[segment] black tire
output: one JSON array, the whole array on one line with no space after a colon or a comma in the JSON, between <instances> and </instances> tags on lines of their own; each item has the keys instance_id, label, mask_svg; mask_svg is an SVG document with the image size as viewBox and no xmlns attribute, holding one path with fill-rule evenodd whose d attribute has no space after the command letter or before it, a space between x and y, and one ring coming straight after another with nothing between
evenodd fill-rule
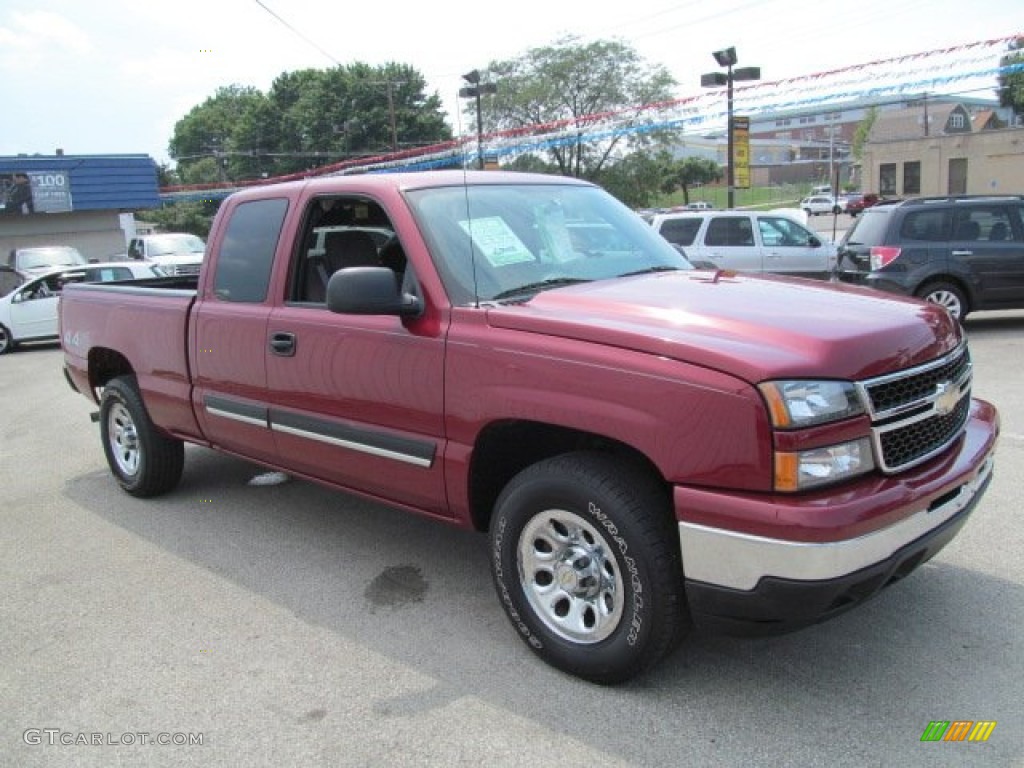
<instances>
[{"instance_id":1,"label":"black tire","mask_svg":"<svg viewBox=\"0 0 1024 768\"><path fill-rule=\"evenodd\" d=\"M815 215L813 211L809 208L805 208L804 211L808 218L812 217Z\"/></svg>"},{"instance_id":2,"label":"black tire","mask_svg":"<svg viewBox=\"0 0 1024 768\"><path fill-rule=\"evenodd\" d=\"M100 429L104 450L109 467L120 485L128 493L137 497L149 497L166 493L176 486L182 474L184 462L184 446L182 441L167 436L155 429L139 393L134 375L112 379L103 390L100 407Z\"/></svg>"},{"instance_id":3,"label":"black tire","mask_svg":"<svg viewBox=\"0 0 1024 768\"><path fill-rule=\"evenodd\" d=\"M842 212L842 208L838 205L834 205L832 211L833 215L838 215Z\"/></svg>"},{"instance_id":4,"label":"black tire","mask_svg":"<svg viewBox=\"0 0 1024 768\"><path fill-rule=\"evenodd\" d=\"M650 474L611 456L594 452L581 452L554 457L526 468L510 481L497 500L490 530L492 573L500 601L511 622L531 650L553 667L596 683L611 684L628 680L656 663L673 649L689 626L677 532L668 495Z\"/></svg>"},{"instance_id":5,"label":"black tire","mask_svg":"<svg viewBox=\"0 0 1024 768\"><path fill-rule=\"evenodd\" d=\"M9 330L4 326L0 324L0 354L4 354L13 351L15 343Z\"/></svg>"},{"instance_id":6,"label":"black tire","mask_svg":"<svg viewBox=\"0 0 1024 768\"><path fill-rule=\"evenodd\" d=\"M925 300L944 307L956 318L962 322L966 317L970 309L966 296L960 287L950 282L942 281L934 281L926 284L917 291L916 295Z\"/></svg>"}]
</instances>

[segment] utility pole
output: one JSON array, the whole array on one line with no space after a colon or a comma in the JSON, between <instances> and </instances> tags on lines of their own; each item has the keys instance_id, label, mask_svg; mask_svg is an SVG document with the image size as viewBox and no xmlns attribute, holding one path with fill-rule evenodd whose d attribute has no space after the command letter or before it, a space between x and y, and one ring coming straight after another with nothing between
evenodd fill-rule
<instances>
[{"instance_id":1,"label":"utility pole","mask_svg":"<svg viewBox=\"0 0 1024 768\"><path fill-rule=\"evenodd\" d=\"M387 80L368 81L372 85L385 85L387 90L387 94L389 118L389 122L391 137L391 150L397 153L398 149L397 128L396 113L393 88L397 85L403 85L407 83L407 80L395 80L389 79Z\"/></svg>"}]
</instances>

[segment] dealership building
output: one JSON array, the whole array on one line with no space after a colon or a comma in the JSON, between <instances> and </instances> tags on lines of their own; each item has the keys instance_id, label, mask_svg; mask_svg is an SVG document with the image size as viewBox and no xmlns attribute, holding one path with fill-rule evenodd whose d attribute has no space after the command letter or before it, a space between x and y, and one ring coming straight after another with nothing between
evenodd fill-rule
<instances>
[{"instance_id":1,"label":"dealership building","mask_svg":"<svg viewBox=\"0 0 1024 768\"><path fill-rule=\"evenodd\" d=\"M130 236L134 211L160 207L157 167L151 156L141 154L119 155L66 155L59 151L54 156L26 155L0 157L0 260L6 261L6 255L14 248L45 245L73 245L88 259L105 260L123 256L126 250L126 237Z\"/></svg>"}]
</instances>

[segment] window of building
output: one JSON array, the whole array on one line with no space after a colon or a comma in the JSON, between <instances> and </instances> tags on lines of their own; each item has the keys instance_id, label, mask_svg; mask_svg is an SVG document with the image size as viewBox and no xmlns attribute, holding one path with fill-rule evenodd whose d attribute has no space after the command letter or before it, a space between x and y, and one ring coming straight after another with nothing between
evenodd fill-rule
<instances>
[{"instance_id":1,"label":"window of building","mask_svg":"<svg viewBox=\"0 0 1024 768\"><path fill-rule=\"evenodd\" d=\"M963 113L953 113L950 117L950 127L956 129L961 129L965 127L965 119Z\"/></svg>"},{"instance_id":2,"label":"window of building","mask_svg":"<svg viewBox=\"0 0 1024 768\"><path fill-rule=\"evenodd\" d=\"M816 116L813 115L809 116L799 117L799 122L802 124L810 124L816 122Z\"/></svg>"},{"instance_id":3,"label":"window of building","mask_svg":"<svg viewBox=\"0 0 1024 768\"><path fill-rule=\"evenodd\" d=\"M879 165L879 193L883 195L895 195L897 192L897 165L893 162Z\"/></svg>"},{"instance_id":4,"label":"window of building","mask_svg":"<svg viewBox=\"0 0 1024 768\"><path fill-rule=\"evenodd\" d=\"M920 194L921 188L921 165L920 161L904 162L903 189L904 194Z\"/></svg>"}]
</instances>

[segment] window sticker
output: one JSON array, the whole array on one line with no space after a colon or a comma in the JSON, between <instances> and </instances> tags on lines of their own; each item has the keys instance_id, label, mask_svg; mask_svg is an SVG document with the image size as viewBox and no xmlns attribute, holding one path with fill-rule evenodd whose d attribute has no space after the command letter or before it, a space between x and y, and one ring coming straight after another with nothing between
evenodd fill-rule
<instances>
[{"instance_id":1,"label":"window sticker","mask_svg":"<svg viewBox=\"0 0 1024 768\"><path fill-rule=\"evenodd\" d=\"M470 235L475 246L493 267L500 267L519 263L536 261L534 256L500 216L492 216L473 219L472 221L464 220L459 221L460 227Z\"/></svg>"}]
</instances>

